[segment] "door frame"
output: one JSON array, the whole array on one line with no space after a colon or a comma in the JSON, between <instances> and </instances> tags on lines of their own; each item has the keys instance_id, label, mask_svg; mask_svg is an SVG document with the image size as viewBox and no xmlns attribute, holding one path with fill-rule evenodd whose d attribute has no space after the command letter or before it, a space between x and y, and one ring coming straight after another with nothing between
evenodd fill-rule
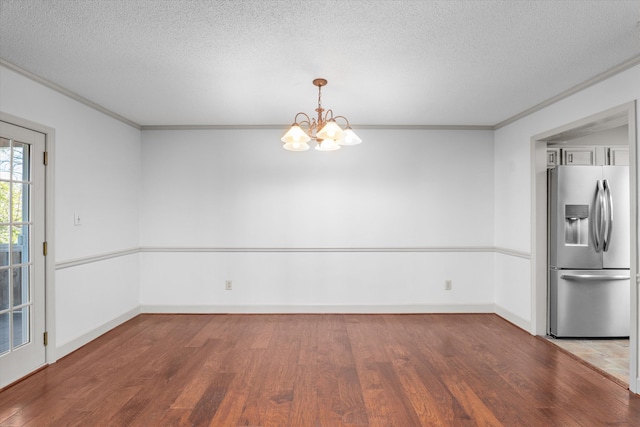
<instances>
[{"instance_id":1,"label":"door frame","mask_svg":"<svg viewBox=\"0 0 640 427\"><path fill-rule=\"evenodd\" d=\"M55 303L55 245L54 196L55 182L54 178L55 156L55 129L29 120L6 113L0 111L0 120L5 122L41 133L45 135L45 149L48 154L48 164L45 168L45 239L47 243L47 255L45 259L45 327L48 337L48 342L45 348L45 364L51 364L57 360L56 352Z\"/></svg>"},{"instance_id":2,"label":"door frame","mask_svg":"<svg viewBox=\"0 0 640 427\"><path fill-rule=\"evenodd\" d=\"M639 226L638 221L638 167L637 112L636 100L621 105L536 135L531 137L531 209L532 213L531 224L531 333L535 335L547 335L549 322L547 279L548 264L547 235L547 142L582 130L595 129L603 130L626 124L628 126L630 190L630 223L631 240L630 267L631 285L630 296L631 300L630 321L630 356L629 389L636 394L640 393L638 340L639 336L638 324L639 314L638 290L640 262L638 255Z\"/></svg>"}]
</instances>

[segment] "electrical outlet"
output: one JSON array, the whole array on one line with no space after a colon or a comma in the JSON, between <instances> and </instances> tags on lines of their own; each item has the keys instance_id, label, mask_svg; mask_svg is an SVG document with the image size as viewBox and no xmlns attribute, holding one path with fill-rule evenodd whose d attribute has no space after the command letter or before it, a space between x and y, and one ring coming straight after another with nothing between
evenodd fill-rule
<instances>
[{"instance_id":1,"label":"electrical outlet","mask_svg":"<svg viewBox=\"0 0 640 427\"><path fill-rule=\"evenodd\" d=\"M230 280L226 280L225 283L225 289L228 290L232 290L232 281Z\"/></svg>"},{"instance_id":2,"label":"electrical outlet","mask_svg":"<svg viewBox=\"0 0 640 427\"><path fill-rule=\"evenodd\" d=\"M445 290L452 290L452 280L446 280L445 283Z\"/></svg>"}]
</instances>

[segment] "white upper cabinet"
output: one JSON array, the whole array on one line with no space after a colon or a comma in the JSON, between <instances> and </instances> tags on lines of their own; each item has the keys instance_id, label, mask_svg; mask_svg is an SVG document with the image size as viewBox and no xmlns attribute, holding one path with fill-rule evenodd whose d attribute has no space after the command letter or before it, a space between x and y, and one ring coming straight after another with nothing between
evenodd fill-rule
<instances>
[{"instance_id":1,"label":"white upper cabinet","mask_svg":"<svg viewBox=\"0 0 640 427\"><path fill-rule=\"evenodd\" d=\"M625 166L629 166L630 160L629 151L629 147L608 147L608 165Z\"/></svg>"},{"instance_id":2,"label":"white upper cabinet","mask_svg":"<svg viewBox=\"0 0 640 427\"><path fill-rule=\"evenodd\" d=\"M560 155L561 157L560 149L558 148L548 148L547 151L547 166L548 168L552 168L561 164L561 160Z\"/></svg>"},{"instance_id":3,"label":"white upper cabinet","mask_svg":"<svg viewBox=\"0 0 640 427\"><path fill-rule=\"evenodd\" d=\"M606 165L629 166L629 148L626 146L573 146L564 148L550 147L547 150L547 167L552 168L558 165Z\"/></svg>"},{"instance_id":4,"label":"white upper cabinet","mask_svg":"<svg viewBox=\"0 0 640 427\"><path fill-rule=\"evenodd\" d=\"M596 158L596 152L595 147L572 147L568 148L562 148L562 165L594 165Z\"/></svg>"}]
</instances>

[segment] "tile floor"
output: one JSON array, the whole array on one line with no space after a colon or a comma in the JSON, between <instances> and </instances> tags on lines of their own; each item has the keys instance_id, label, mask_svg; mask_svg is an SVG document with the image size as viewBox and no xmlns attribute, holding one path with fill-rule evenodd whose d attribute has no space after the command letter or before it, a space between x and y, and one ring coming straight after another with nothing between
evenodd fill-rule
<instances>
[{"instance_id":1,"label":"tile floor","mask_svg":"<svg viewBox=\"0 0 640 427\"><path fill-rule=\"evenodd\" d=\"M599 369L609 374L624 385L628 385L629 377L629 339L557 339L550 337L545 337L551 342Z\"/></svg>"}]
</instances>

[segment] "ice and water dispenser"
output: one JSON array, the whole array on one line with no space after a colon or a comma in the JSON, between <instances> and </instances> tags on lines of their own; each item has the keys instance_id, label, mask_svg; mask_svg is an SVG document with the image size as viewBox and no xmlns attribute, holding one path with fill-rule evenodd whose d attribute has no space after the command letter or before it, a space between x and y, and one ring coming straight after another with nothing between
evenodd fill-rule
<instances>
[{"instance_id":1,"label":"ice and water dispenser","mask_svg":"<svg viewBox=\"0 0 640 427\"><path fill-rule=\"evenodd\" d=\"M589 205L565 205L565 219L564 223L565 233L565 244L575 246L588 246L589 218Z\"/></svg>"}]
</instances>

